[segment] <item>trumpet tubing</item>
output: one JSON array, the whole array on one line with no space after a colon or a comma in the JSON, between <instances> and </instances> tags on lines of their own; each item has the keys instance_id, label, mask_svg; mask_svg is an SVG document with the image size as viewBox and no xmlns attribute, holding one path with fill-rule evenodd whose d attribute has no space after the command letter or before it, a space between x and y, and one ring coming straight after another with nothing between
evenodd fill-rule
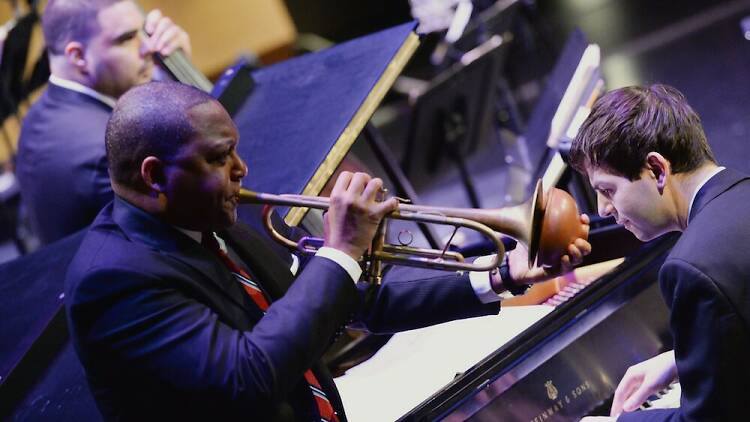
<instances>
[{"instance_id":1,"label":"trumpet tubing","mask_svg":"<svg viewBox=\"0 0 750 422\"><path fill-rule=\"evenodd\" d=\"M463 227L478 231L493 241L498 255L502 257L504 250L498 232L507 235L526 245L529 252L529 265L557 265L562 255L566 254L568 245L577 238L586 238L586 233L580 222L577 207L574 200L567 192L552 187L545 195L539 180L534 193L530 199L520 205L493 209L471 209L400 204L397 210L387 215L382 225L388 219L399 219L427 223L450 225L458 228ZM443 250L422 249L401 245L391 245L384 243L384 229L380 230L365 260L368 268L373 268L372 280L378 282L381 262L389 262L393 264L454 270L484 271L498 266L499 257L486 265L480 266L465 262L460 254ZM270 206L306 207L326 210L330 205L330 198L287 194L278 195L255 192L243 189L239 194L239 203L265 204L264 218L266 228L274 239L288 247L310 253L315 251L299 242L294 242L278 234L271 224L270 215Z\"/></svg>"}]
</instances>

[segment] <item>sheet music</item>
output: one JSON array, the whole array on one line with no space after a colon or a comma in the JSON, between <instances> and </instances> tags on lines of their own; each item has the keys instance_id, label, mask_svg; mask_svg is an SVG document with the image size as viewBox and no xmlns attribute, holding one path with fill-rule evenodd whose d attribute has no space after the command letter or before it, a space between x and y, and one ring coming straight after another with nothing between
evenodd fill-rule
<instances>
[{"instance_id":1,"label":"sheet music","mask_svg":"<svg viewBox=\"0 0 750 422\"><path fill-rule=\"evenodd\" d=\"M465 371L546 315L554 308L546 305L534 305L503 308L499 315L459 320L421 329L398 333L369 360L351 369L344 375L335 379L349 420L360 422L379 422L394 421L451 382L457 374Z\"/></svg>"}]
</instances>

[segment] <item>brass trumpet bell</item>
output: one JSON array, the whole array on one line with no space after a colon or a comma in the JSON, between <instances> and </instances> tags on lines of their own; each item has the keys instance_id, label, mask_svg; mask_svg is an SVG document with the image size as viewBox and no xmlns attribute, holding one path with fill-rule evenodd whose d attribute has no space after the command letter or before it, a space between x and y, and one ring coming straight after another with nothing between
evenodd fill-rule
<instances>
[{"instance_id":1,"label":"brass trumpet bell","mask_svg":"<svg viewBox=\"0 0 750 422\"><path fill-rule=\"evenodd\" d=\"M567 253L567 246L577 238L586 238L587 234L580 222L577 206L571 195L561 189L553 188L544 193L541 180L538 180L532 197L523 203L515 206L491 209L446 208L424 206L400 205L399 211L411 210L418 212L440 213L447 216L467 219L484 225L497 232L507 235L524 244L528 250L529 265L558 266L561 257Z\"/></svg>"}]
</instances>

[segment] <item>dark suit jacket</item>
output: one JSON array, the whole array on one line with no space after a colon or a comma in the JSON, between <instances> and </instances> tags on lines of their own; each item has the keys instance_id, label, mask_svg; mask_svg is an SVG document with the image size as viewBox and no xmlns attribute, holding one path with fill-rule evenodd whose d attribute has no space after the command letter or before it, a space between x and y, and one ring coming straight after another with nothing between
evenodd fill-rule
<instances>
[{"instance_id":1,"label":"dark suit jacket","mask_svg":"<svg viewBox=\"0 0 750 422\"><path fill-rule=\"evenodd\" d=\"M726 168L709 180L699 191L692 207L687 228L667 258L660 271L659 280L664 298L671 311L671 323L678 373L682 389L681 408L673 410L655 410L624 414L617 420L678 421L728 421L745 420L747 412L747 383L750 378L750 279L750 178Z\"/></svg>"},{"instance_id":2,"label":"dark suit jacket","mask_svg":"<svg viewBox=\"0 0 750 422\"><path fill-rule=\"evenodd\" d=\"M16 171L22 190L22 199L29 213L33 227L44 244L49 243L83 228L91 223L102 207L112 200L113 194L110 186L104 140L106 125L111 111L110 107L91 97L50 83L42 96L30 109L24 120L21 131L16 166Z\"/></svg>"},{"instance_id":3,"label":"dark suit jacket","mask_svg":"<svg viewBox=\"0 0 750 422\"><path fill-rule=\"evenodd\" d=\"M409 281L397 277L378 288L357 288L343 269L326 258L312 258L290 286L289 270L262 244L263 238L239 230L226 235L238 255L250 257L246 262L253 277L276 299L265 315L252 302L220 261L192 239L117 197L95 220L70 267L66 278L66 304L72 338L87 374L90 386L106 419L142 420L147 419L198 420L316 421L313 398L301 375L312 366L338 412L344 415L333 382L317 362L342 325L354 317L377 331L411 328L455 318L497 313L498 304L483 305L477 300L466 275L441 273L443 277Z\"/></svg>"}]
</instances>

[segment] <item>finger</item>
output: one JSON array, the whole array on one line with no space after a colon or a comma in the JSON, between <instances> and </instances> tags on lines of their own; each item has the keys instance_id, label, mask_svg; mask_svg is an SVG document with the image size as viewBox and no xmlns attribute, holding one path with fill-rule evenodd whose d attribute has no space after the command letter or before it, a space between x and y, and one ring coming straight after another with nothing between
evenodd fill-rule
<instances>
[{"instance_id":1,"label":"finger","mask_svg":"<svg viewBox=\"0 0 750 422\"><path fill-rule=\"evenodd\" d=\"M180 28L180 32L178 37L175 43L177 48L181 48L184 53L189 57L191 56L191 45L189 36L186 31L185 31Z\"/></svg>"},{"instance_id":2,"label":"finger","mask_svg":"<svg viewBox=\"0 0 750 422\"><path fill-rule=\"evenodd\" d=\"M344 193L347 189L350 183L353 176L353 173L347 171L343 171L339 175L335 184L331 192L331 196L340 195Z\"/></svg>"},{"instance_id":3,"label":"finger","mask_svg":"<svg viewBox=\"0 0 750 422\"><path fill-rule=\"evenodd\" d=\"M588 237L590 230L590 225L587 223L583 223L582 221L581 226L581 230L582 232L580 238L588 238Z\"/></svg>"},{"instance_id":4,"label":"finger","mask_svg":"<svg viewBox=\"0 0 750 422\"><path fill-rule=\"evenodd\" d=\"M382 179L378 178L372 178L367 184L362 194L363 197L369 201L373 201L376 200L377 196L382 189L383 183Z\"/></svg>"},{"instance_id":5,"label":"finger","mask_svg":"<svg viewBox=\"0 0 750 422\"><path fill-rule=\"evenodd\" d=\"M624 403L622 407L624 411L629 412L633 411L637 409L654 393L656 389L644 383L642 383L638 389L633 393L630 396Z\"/></svg>"},{"instance_id":6,"label":"finger","mask_svg":"<svg viewBox=\"0 0 750 422\"><path fill-rule=\"evenodd\" d=\"M395 198L390 198L382 202L376 204L376 214L381 218L386 215L394 211L398 208L398 200Z\"/></svg>"},{"instance_id":7,"label":"finger","mask_svg":"<svg viewBox=\"0 0 750 422\"><path fill-rule=\"evenodd\" d=\"M156 28L157 22L163 17L162 12L158 9L152 9L146 16L144 25L144 29L146 33L150 35L154 33Z\"/></svg>"},{"instance_id":8,"label":"finger","mask_svg":"<svg viewBox=\"0 0 750 422\"><path fill-rule=\"evenodd\" d=\"M574 269L577 264L577 262L567 254L560 257L560 264L557 270L554 274L557 275L561 275L566 274L574 270Z\"/></svg>"},{"instance_id":9,"label":"finger","mask_svg":"<svg viewBox=\"0 0 750 422\"><path fill-rule=\"evenodd\" d=\"M141 46L144 51L141 52L142 56L146 57L151 55L157 51L155 48L154 40L144 33L144 34L139 35L142 46Z\"/></svg>"},{"instance_id":10,"label":"finger","mask_svg":"<svg viewBox=\"0 0 750 422\"><path fill-rule=\"evenodd\" d=\"M583 255L584 256L588 255L591 253L592 249L591 245L588 241L578 238L580 239L576 239L574 243L576 247L580 250Z\"/></svg>"},{"instance_id":11,"label":"finger","mask_svg":"<svg viewBox=\"0 0 750 422\"><path fill-rule=\"evenodd\" d=\"M371 180L370 176L365 173L357 172L353 176L351 181L347 189L347 193L357 196L362 196L364 190L367 184Z\"/></svg>"},{"instance_id":12,"label":"finger","mask_svg":"<svg viewBox=\"0 0 750 422\"><path fill-rule=\"evenodd\" d=\"M610 414L612 416L617 416L623 412L623 406L625 402L641 383L641 378L636 379L630 376L629 377L627 371L624 377L616 388Z\"/></svg>"},{"instance_id":13,"label":"finger","mask_svg":"<svg viewBox=\"0 0 750 422\"><path fill-rule=\"evenodd\" d=\"M563 274L569 272L573 269L574 265L569 255L563 255L560 260L560 262L559 273Z\"/></svg>"},{"instance_id":14,"label":"finger","mask_svg":"<svg viewBox=\"0 0 750 422\"><path fill-rule=\"evenodd\" d=\"M155 49L163 56L167 56L179 47L177 40L181 32L180 27L173 26L164 31L156 42Z\"/></svg>"},{"instance_id":15,"label":"finger","mask_svg":"<svg viewBox=\"0 0 750 422\"><path fill-rule=\"evenodd\" d=\"M156 24L154 31L151 35L153 41L155 46L161 45L163 43L163 39L168 30L176 26L173 22L169 17L163 16Z\"/></svg>"},{"instance_id":16,"label":"finger","mask_svg":"<svg viewBox=\"0 0 750 422\"><path fill-rule=\"evenodd\" d=\"M585 225L589 225L590 223L590 219L588 215L586 214L582 214L578 217L580 218L580 222Z\"/></svg>"},{"instance_id":17,"label":"finger","mask_svg":"<svg viewBox=\"0 0 750 422\"><path fill-rule=\"evenodd\" d=\"M569 258L570 258L569 261L575 265L579 264L583 259L583 255L581 251L576 245L574 242L573 244L569 244L567 250Z\"/></svg>"},{"instance_id":18,"label":"finger","mask_svg":"<svg viewBox=\"0 0 750 422\"><path fill-rule=\"evenodd\" d=\"M189 37L183 29L175 25L167 30L162 37L161 46L157 47L162 55L168 56L178 49L182 49L183 52L189 56L191 52L190 47Z\"/></svg>"}]
</instances>

